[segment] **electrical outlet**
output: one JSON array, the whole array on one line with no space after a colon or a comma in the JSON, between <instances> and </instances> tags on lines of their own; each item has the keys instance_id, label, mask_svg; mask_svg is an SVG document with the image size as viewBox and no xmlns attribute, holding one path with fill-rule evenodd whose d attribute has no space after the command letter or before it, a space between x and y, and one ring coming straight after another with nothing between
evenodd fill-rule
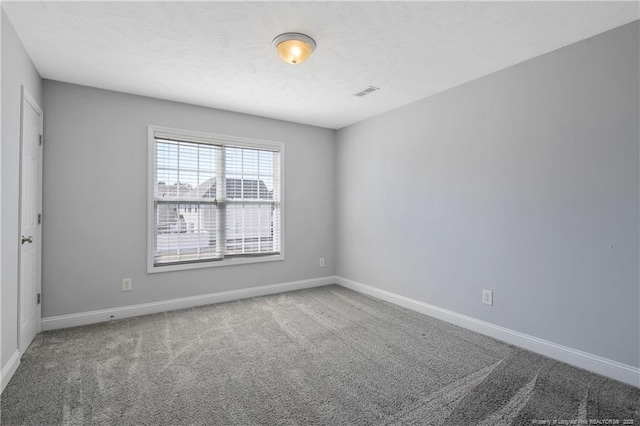
<instances>
[{"instance_id":1,"label":"electrical outlet","mask_svg":"<svg viewBox=\"0 0 640 426\"><path fill-rule=\"evenodd\" d=\"M323 258L319 258L319 266L320 268L324 268L325 266L325 259Z\"/></svg>"},{"instance_id":2,"label":"electrical outlet","mask_svg":"<svg viewBox=\"0 0 640 426\"><path fill-rule=\"evenodd\" d=\"M488 305L493 306L493 292L489 290L483 290L482 295L482 303Z\"/></svg>"},{"instance_id":3,"label":"electrical outlet","mask_svg":"<svg viewBox=\"0 0 640 426\"><path fill-rule=\"evenodd\" d=\"M131 291L132 289L132 279L130 278L125 278L123 279L122 280L122 291Z\"/></svg>"}]
</instances>

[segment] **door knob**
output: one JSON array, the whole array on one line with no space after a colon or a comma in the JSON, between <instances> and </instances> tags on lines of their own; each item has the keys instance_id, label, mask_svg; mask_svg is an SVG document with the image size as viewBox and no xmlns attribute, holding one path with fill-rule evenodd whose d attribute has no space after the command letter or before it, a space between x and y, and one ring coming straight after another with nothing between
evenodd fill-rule
<instances>
[{"instance_id":1,"label":"door knob","mask_svg":"<svg viewBox=\"0 0 640 426\"><path fill-rule=\"evenodd\" d=\"M31 236L28 237L22 236L21 239L22 244L26 243L24 242L32 243L33 241L33 237Z\"/></svg>"}]
</instances>

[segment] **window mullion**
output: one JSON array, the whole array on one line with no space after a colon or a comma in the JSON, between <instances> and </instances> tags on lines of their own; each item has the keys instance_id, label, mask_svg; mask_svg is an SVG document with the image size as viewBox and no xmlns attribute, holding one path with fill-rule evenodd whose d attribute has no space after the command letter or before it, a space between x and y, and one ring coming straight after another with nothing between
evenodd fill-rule
<instances>
[{"instance_id":1,"label":"window mullion","mask_svg":"<svg viewBox=\"0 0 640 426\"><path fill-rule=\"evenodd\" d=\"M218 161L216 173L216 189L217 211L217 219L218 223L217 236L216 236L218 243L221 257L224 258L226 251L226 183L225 148L223 145L220 150L220 154L218 157Z\"/></svg>"}]
</instances>

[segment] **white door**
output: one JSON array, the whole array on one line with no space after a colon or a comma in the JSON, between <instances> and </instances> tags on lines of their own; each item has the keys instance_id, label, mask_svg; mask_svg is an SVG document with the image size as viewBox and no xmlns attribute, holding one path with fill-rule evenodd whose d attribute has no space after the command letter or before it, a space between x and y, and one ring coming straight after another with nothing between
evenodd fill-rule
<instances>
[{"instance_id":1,"label":"white door","mask_svg":"<svg viewBox=\"0 0 640 426\"><path fill-rule=\"evenodd\" d=\"M42 140L43 112L23 86L22 93L21 146L20 214L20 243L19 312L19 346L20 354L24 353L35 336L40 330L41 307L40 302L41 280L41 233L42 177Z\"/></svg>"}]
</instances>

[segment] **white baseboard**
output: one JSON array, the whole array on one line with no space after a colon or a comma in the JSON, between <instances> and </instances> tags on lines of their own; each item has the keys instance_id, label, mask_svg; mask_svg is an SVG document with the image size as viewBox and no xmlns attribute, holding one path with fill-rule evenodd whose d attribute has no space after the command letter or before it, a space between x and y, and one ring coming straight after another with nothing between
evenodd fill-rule
<instances>
[{"instance_id":1,"label":"white baseboard","mask_svg":"<svg viewBox=\"0 0 640 426\"><path fill-rule=\"evenodd\" d=\"M342 286L430 316L497 339L505 342L598 374L635 386L640 388L640 368L635 367L582 351L551 342L467 316L445 309L399 295L348 279L336 276L334 281Z\"/></svg>"},{"instance_id":2,"label":"white baseboard","mask_svg":"<svg viewBox=\"0 0 640 426\"><path fill-rule=\"evenodd\" d=\"M17 369L20 363L20 354L17 348L6 364L2 369L0 375L0 393L3 391Z\"/></svg>"},{"instance_id":3,"label":"white baseboard","mask_svg":"<svg viewBox=\"0 0 640 426\"><path fill-rule=\"evenodd\" d=\"M335 276L325 277L289 282L202 295L142 304L73 314L42 318L41 323L42 331L79 326L113 320L181 309L230 301L309 288L331 284L335 284Z\"/></svg>"}]
</instances>

